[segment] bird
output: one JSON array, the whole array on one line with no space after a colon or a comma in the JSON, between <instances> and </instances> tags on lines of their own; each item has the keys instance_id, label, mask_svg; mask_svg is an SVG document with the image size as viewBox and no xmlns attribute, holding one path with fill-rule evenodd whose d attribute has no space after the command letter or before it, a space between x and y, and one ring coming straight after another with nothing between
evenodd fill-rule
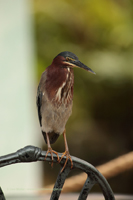
<instances>
[{"instance_id":1,"label":"bird","mask_svg":"<svg viewBox=\"0 0 133 200\"><path fill-rule=\"evenodd\" d=\"M65 155L66 157L65 163L61 171L63 171L69 159L71 163L71 168L73 167L73 163L69 151L66 136L66 131L65 127L68 120L72 112L73 100L74 75L73 68L81 68L91 73L96 74L91 69L81 62L79 60L77 56L73 52L65 51L58 54L53 60L51 65L47 67L45 71L42 73L40 81L38 86L36 104L37 104L38 116L43 137L48 147L46 154L45 159L50 152L51 156L52 164L53 167L53 154L56 154L59 164ZM51 148L51 144L55 143L58 138L63 133L65 147L65 151L62 155L60 160L58 154L58 153Z\"/></svg>"}]
</instances>

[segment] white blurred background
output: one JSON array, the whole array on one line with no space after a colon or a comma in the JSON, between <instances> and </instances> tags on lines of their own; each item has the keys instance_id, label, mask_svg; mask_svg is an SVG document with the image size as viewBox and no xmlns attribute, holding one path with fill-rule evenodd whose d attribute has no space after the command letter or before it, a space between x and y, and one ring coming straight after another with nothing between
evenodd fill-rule
<instances>
[{"instance_id":1,"label":"white blurred background","mask_svg":"<svg viewBox=\"0 0 133 200\"><path fill-rule=\"evenodd\" d=\"M36 79L35 58L33 41L34 37L33 26L33 21L31 13L31 6L30 1L24 0L19 0L15 1L9 0L1 0L0 3L0 156L8 154L14 152L19 149L27 145L31 145L40 146L39 138L41 141L41 137L38 136L40 130L37 130L38 124L36 109L36 90L35 92L36 84L35 86ZM38 163L24 164L20 164L4 167L0 169L0 184L5 194L34 192L36 189L41 187L41 167L39 161Z\"/></svg>"}]
</instances>

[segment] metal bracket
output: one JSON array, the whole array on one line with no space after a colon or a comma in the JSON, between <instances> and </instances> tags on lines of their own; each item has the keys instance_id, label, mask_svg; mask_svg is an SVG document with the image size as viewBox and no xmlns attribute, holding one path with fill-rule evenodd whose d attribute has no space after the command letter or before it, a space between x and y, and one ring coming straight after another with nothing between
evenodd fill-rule
<instances>
[{"instance_id":1,"label":"metal bracket","mask_svg":"<svg viewBox=\"0 0 133 200\"><path fill-rule=\"evenodd\" d=\"M69 160L65 168L62 173L59 172L57 179L52 192L50 200L58 200L65 181L70 171L75 169L75 168L79 169L83 171L87 174L87 178L83 187L80 193L78 200L83 200L87 199L87 197L90 191L95 184L99 184L100 187L104 196L105 200L115 200L115 198L112 190L108 183L101 173L93 166L89 163L73 156L71 156L73 163L73 167L71 170L71 164ZM46 155L46 151L42 151L40 148L32 146L27 146L23 148L14 153L10 154L0 157L0 167L4 167L4 166L22 162L27 162L44 161L44 159ZM66 157L64 156L60 163L62 169L63 166L65 162ZM51 160L51 156L52 155L48 154L46 161L50 162ZM54 154L53 156L54 162L57 162L57 156ZM58 152L59 158L61 158L62 154ZM1 200L5 200L5 197L4 199L0 199ZM3 196L4 198L4 193Z\"/></svg>"}]
</instances>

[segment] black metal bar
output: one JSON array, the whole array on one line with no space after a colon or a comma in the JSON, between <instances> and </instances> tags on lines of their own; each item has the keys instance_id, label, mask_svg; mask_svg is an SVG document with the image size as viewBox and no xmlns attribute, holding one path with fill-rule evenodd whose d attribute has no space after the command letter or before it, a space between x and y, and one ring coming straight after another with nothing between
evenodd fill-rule
<instances>
[{"instance_id":1,"label":"black metal bar","mask_svg":"<svg viewBox=\"0 0 133 200\"><path fill-rule=\"evenodd\" d=\"M59 197L65 181L71 169L69 168L71 167L66 167L63 171L62 173L59 173L55 184L53 190L50 200L57 200Z\"/></svg>"},{"instance_id":2,"label":"black metal bar","mask_svg":"<svg viewBox=\"0 0 133 200\"><path fill-rule=\"evenodd\" d=\"M98 181L99 185L100 186L102 191L105 198L105 200L115 200L115 198L112 190L106 179L102 176L102 180L101 181L101 176Z\"/></svg>"},{"instance_id":3,"label":"black metal bar","mask_svg":"<svg viewBox=\"0 0 133 200\"><path fill-rule=\"evenodd\" d=\"M19 150L14 153L3 156L0 157L0 167L3 167L9 165L18 163L23 162L30 162L37 161L40 155L42 150L40 148L32 146L27 146Z\"/></svg>"},{"instance_id":4,"label":"black metal bar","mask_svg":"<svg viewBox=\"0 0 133 200\"><path fill-rule=\"evenodd\" d=\"M79 196L79 200L85 200L92 187L97 183L98 183L101 188L102 191L105 198L105 200L115 200L112 190L108 183L101 173L93 166L89 163L73 156L71 156L73 163L73 169L77 168L87 173L88 177ZM12 164L23 162L27 162L44 161L46 154L46 152L41 150L40 148L32 146L27 146L23 148L14 153L0 157L0 167L1 167ZM71 170L71 163L69 160L65 168L62 173L59 173L51 196L51 200L58 200L59 197L66 178ZM61 166L63 166L67 157L64 156L60 163ZM52 155L48 154L46 161L50 162L51 160L51 156ZM53 158L53 162L57 162L57 157L54 153ZM61 158L62 154L58 152L59 158Z\"/></svg>"},{"instance_id":5,"label":"black metal bar","mask_svg":"<svg viewBox=\"0 0 133 200\"><path fill-rule=\"evenodd\" d=\"M0 186L0 200L6 200L2 190Z\"/></svg>"},{"instance_id":6,"label":"black metal bar","mask_svg":"<svg viewBox=\"0 0 133 200\"><path fill-rule=\"evenodd\" d=\"M78 200L86 200L89 193L92 188L96 183L96 182L93 177L93 175L92 177L90 173L90 176L88 176L82 189L79 196Z\"/></svg>"},{"instance_id":7,"label":"black metal bar","mask_svg":"<svg viewBox=\"0 0 133 200\"><path fill-rule=\"evenodd\" d=\"M115 198L112 190L108 183L102 174L93 166L89 163L78 158L72 157L73 163L74 163L74 167L80 169L88 174L88 176L94 177L93 178L93 180L97 183L98 183L102 190L103 194L105 198L105 200L115 200Z\"/></svg>"},{"instance_id":8,"label":"black metal bar","mask_svg":"<svg viewBox=\"0 0 133 200\"><path fill-rule=\"evenodd\" d=\"M3 166L9 165L14 163L18 163L20 161L16 158L18 158L16 153L11 153L13 154L10 154L0 157L0 167L5 167Z\"/></svg>"}]
</instances>

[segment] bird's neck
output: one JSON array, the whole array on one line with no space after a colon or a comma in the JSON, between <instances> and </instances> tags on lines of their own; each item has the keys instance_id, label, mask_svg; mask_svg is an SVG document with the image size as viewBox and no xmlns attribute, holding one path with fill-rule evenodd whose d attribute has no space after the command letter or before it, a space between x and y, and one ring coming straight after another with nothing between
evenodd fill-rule
<instances>
[{"instance_id":1,"label":"bird's neck","mask_svg":"<svg viewBox=\"0 0 133 200\"><path fill-rule=\"evenodd\" d=\"M62 104L69 105L73 99L73 90L74 78L73 69L69 68L56 68L52 66L52 67L50 66L47 71L46 89L48 96L49 100L53 102L54 105L60 106Z\"/></svg>"}]
</instances>

